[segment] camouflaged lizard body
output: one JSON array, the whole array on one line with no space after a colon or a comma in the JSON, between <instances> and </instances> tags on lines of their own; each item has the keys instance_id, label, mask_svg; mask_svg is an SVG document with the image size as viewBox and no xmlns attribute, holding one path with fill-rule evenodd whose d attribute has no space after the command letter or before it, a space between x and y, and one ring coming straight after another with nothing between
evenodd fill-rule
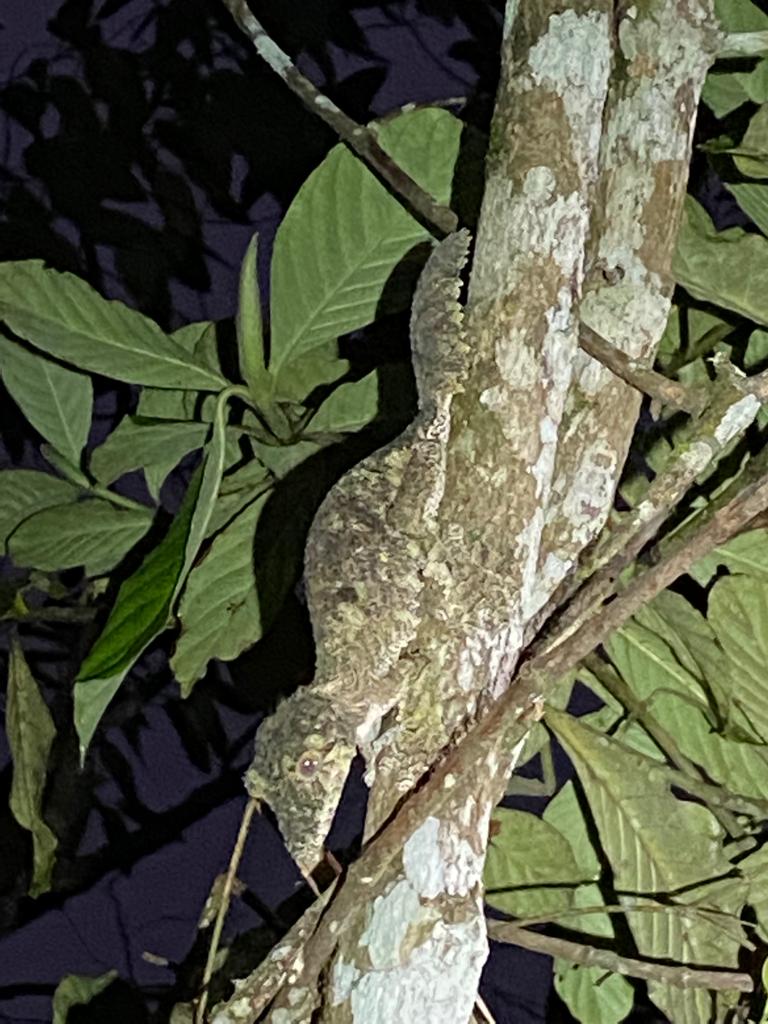
<instances>
[{"instance_id":1,"label":"camouflaged lizard body","mask_svg":"<svg viewBox=\"0 0 768 1024\"><path fill-rule=\"evenodd\" d=\"M401 659L418 664L419 654L409 648L420 626L425 579L441 565L434 556L438 512L444 489L446 450L453 397L460 391L470 358L459 300L461 270L467 259L469 235L464 229L447 237L435 247L419 279L412 307L411 338L420 409L412 424L391 444L373 453L341 478L322 502L309 532L305 560L308 602L316 646L315 681L286 699L259 729L254 759L244 778L249 794L269 803L291 854L306 874L317 864L355 751L371 747L383 717L401 702L403 683L414 679L414 671L393 671Z\"/></svg>"}]
</instances>

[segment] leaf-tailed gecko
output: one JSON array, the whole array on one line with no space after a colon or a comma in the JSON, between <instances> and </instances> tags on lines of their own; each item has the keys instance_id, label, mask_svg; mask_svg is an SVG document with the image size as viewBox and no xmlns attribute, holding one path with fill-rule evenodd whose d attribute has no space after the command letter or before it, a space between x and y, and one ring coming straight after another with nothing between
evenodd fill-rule
<instances>
[{"instance_id":1,"label":"leaf-tailed gecko","mask_svg":"<svg viewBox=\"0 0 768 1024\"><path fill-rule=\"evenodd\" d=\"M364 752L376 738L382 719L399 704L401 680L413 679L413 672L392 671L400 659L419 659L412 645L422 618L421 599L437 534L437 515L444 489L446 453L453 397L461 390L471 355L463 327L463 312L459 302L462 269L467 260L470 237L465 229L448 236L434 248L417 283L412 309L410 331L419 406L415 419L397 439L357 464L334 485L319 508L309 532L305 556L308 603L316 647L315 681L283 701L259 729L254 758L244 778L249 795L269 803L289 851L306 875L323 857L323 846L356 750Z\"/></svg>"}]
</instances>

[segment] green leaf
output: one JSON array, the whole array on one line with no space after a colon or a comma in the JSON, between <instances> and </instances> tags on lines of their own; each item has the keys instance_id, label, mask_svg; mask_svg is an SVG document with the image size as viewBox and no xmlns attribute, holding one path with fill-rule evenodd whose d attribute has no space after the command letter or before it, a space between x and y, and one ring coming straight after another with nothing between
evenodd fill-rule
<instances>
[{"instance_id":1,"label":"green leaf","mask_svg":"<svg viewBox=\"0 0 768 1024\"><path fill-rule=\"evenodd\" d=\"M226 383L222 377L192 358L151 320L119 302L106 300L77 276L48 269L38 260L0 263L0 316L14 332L55 357L89 371L127 382L165 388L187 388L219 391Z\"/></svg>"},{"instance_id":2,"label":"green leaf","mask_svg":"<svg viewBox=\"0 0 768 1024\"><path fill-rule=\"evenodd\" d=\"M664 688L672 690L701 702L705 701L707 695L698 675L691 672L677 659L668 644L655 632L636 621L631 620L612 635L606 646L610 658L622 676L632 688L634 694L641 701L648 701L657 690Z\"/></svg>"},{"instance_id":3,"label":"green leaf","mask_svg":"<svg viewBox=\"0 0 768 1024\"><path fill-rule=\"evenodd\" d=\"M740 106L749 99L745 86L742 80L745 76L741 74L714 70L709 73L705 80L701 95L702 100L713 112L717 118L722 118Z\"/></svg>"},{"instance_id":4,"label":"green leaf","mask_svg":"<svg viewBox=\"0 0 768 1024\"><path fill-rule=\"evenodd\" d=\"M335 388L318 410L308 428L310 432L351 432L360 430L376 417L378 410L378 374L374 371L357 381L344 383Z\"/></svg>"},{"instance_id":5,"label":"green leaf","mask_svg":"<svg viewBox=\"0 0 768 1024\"><path fill-rule=\"evenodd\" d=\"M554 983L555 989L574 1017L585 1024L616 1024L626 1018L633 1008L634 990L631 984L619 974L608 972L603 968L586 966L556 958L554 965Z\"/></svg>"},{"instance_id":6,"label":"green leaf","mask_svg":"<svg viewBox=\"0 0 768 1024\"><path fill-rule=\"evenodd\" d=\"M47 571L58 571L83 565L87 575L96 576L113 569L148 530L153 518L151 510L117 508L104 499L92 498L83 501L50 507L36 513L28 518L16 529L8 544L9 553L17 564Z\"/></svg>"},{"instance_id":7,"label":"green leaf","mask_svg":"<svg viewBox=\"0 0 768 1024\"><path fill-rule=\"evenodd\" d=\"M0 365L3 381L8 391L32 426L46 439L74 463L78 462L89 433L93 400L90 377L65 368L37 353L33 353L0 334Z\"/></svg>"},{"instance_id":8,"label":"green leaf","mask_svg":"<svg viewBox=\"0 0 768 1024\"><path fill-rule=\"evenodd\" d=\"M713 549L710 553L695 563L687 572L701 585L707 585L721 566L727 567L731 573L743 573L768 582L768 530L761 528L738 535L723 545Z\"/></svg>"},{"instance_id":9,"label":"green leaf","mask_svg":"<svg viewBox=\"0 0 768 1024\"><path fill-rule=\"evenodd\" d=\"M768 662L768 583L743 575L722 577L714 585L709 595L708 620L726 654L727 681L734 720L749 735L762 744L768 743L768 689L765 681Z\"/></svg>"},{"instance_id":10,"label":"green leaf","mask_svg":"<svg viewBox=\"0 0 768 1024\"><path fill-rule=\"evenodd\" d=\"M27 664L17 638L12 636L11 642L6 713L6 730L13 766L9 807L19 824L33 834L33 876L30 888L30 896L35 897L50 889L57 839L42 817L42 800L45 784L48 757L56 732L53 720Z\"/></svg>"},{"instance_id":11,"label":"green leaf","mask_svg":"<svg viewBox=\"0 0 768 1024\"><path fill-rule=\"evenodd\" d=\"M568 841L551 825L529 812L498 808L493 814L484 874L485 900L494 908L519 917L538 916L573 907L573 888L587 880L579 869Z\"/></svg>"},{"instance_id":12,"label":"green leaf","mask_svg":"<svg viewBox=\"0 0 768 1024\"><path fill-rule=\"evenodd\" d=\"M35 513L45 508L74 501L80 492L73 484L52 475L32 470L15 469L0 471L0 550L4 546L8 538L19 524Z\"/></svg>"},{"instance_id":13,"label":"green leaf","mask_svg":"<svg viewBox=\"0 0 768 1024\"><path fill-rule=\"evenodd\" d=\"M265 490L270 489L274 482L273 476L261 462L255 459L222 478L217 498L208 524L207 537L217 533L225 526L249 504Z\"/></svg>"},{"instance_id":14,"label":"green leaf","mask_svg":"<svg viewBox=\"0 0 768 1024\"><path fill-rule=\"evenodd\" d=\"M105 441L91 453L90 470L100 483L108 485L126 473L142 468L153 499L157 500L160 488L170 472L187 454L203 445L209 429L208 424L188 421L179 422L170 420L160 422L150 421L134 416L125 416Z\"/></svg>"},{"instance_id":15,"label":"green leaf","mask_svg":"<svg viewBox=\"0 0 768 1024\"><path fill-rule=\"evenodd\" d=\"M730 228L721 232L716 231L710 218L699 203L687 195L685 202L684 214L673 264L673 272L676 280L694 297L729 309L761 324L768 324L768 239L740 228ZM750 267L750 272L745 275L743 267Z\"/></svg>"},{"instance_id":16,"label":"green leaf","mask_svg":"<svg viewBox=\"0 0 768 1024\"><path fill-rule=\"evenodd\" d=\"M764 235L768 236L768 185L745 183L738 184L732 183L726 183L726 187L734 196L741 209L750 217Z\"/></svg>"},{"instance_id":17,"label":"green leaf","mask_svg":"<svg viewBox=\"0 0 768 1024\"><path fill-rule=\"evenodd\" d=\"M549 803L544 811L543 819L567 839L577 863L583 883L574 889L573 907L590 908L590 912L581 915L570 914L562 919L563 926L581 931L589 935L613 937L614 931L610 915L600 912L595 912L594 908L605 906L605 900L596 881L600 878L601 868L573 782L568 781Z\"/></svg>"},{"instance_id":18,"label":"green leaf","mask_svg":"<svg viewBox=\"0 0 768 1024\"><path fill-rule=\"evenodd\" d=\"M203 420L209 422L212 416L211 403L212 396L200 391L153 388L144 386L141 391L136 410L136 416L147 418L181 420ZM171 334L170 339L199 362L221 376L221 369L218 357L216 322L203 321L185 325Z\"/></svg>"},{"instance_id":19,"label":"green leaf","mask_svg":"<svg viewBox=\"0 0 768 1024\"><path fill-rule=\"evenodd\" d=\"M268 371L266 367L263 338L261 307L257 273L258 233L254 233L250 241L241 266L239 285L239 300L236 321L236 329L240 369L242 376L257 403L261 402L269 391Z\"/></svg>"},{"instance_id":20,"label":"green leaf","mask_svg":"<svg viewBox=\"0 0 768 1024\"><path fill-rule=\"evenodd\" d=\"M53 1013L52 1024L66 1024L69 1012L73 1006L88 1003L96 996L105 989L118 977L118 972L113 969L97 977L89 977L78 975L65 975L57 986L53 996Z\"/></svg>"},{"instance_id":21,"label":"green leaf","mask_svg":"<svg viewBox=\"0 0 768 1024\"><path fill-rule=\"evenodd\" d=\"M426 230L419 225L345 146L337 145L302 186L277 231L272 260L271 339L270 366L277 398L301 401L312 387L333 381L344 374L348 363L338 358L336 339L373 321L387 278L411 248L428 237ZM381 145L398 160L405 155L408 172L440 201L448 201L462 124L446 111L422 110L400 116L379 131Z\"/></svg>"},{"instance_id":22,"label":"green leaf","mask_svg":"<svg viewBox=\"0 0 768 1024\"><path fill-rule=\"evenodd\" d=\"M616 891L629 894L620 898L627 907L626 918L642 955L668 958L683 963L722 962L736 953L739 945L730 942L707 919L674 905L647 911L629 909L634 906L674 892L677 903L700 898L694 887L728 873L731 867L722 849L723 831L713 815L704 807L672 796L673 777L664 765L654 762L563 713L548 711L547 720L574 764L586 794L604 853L611 865ZM724 948L712 950L715 935Z\"/></svg>"},{"instance_id":23,"label":"green leaf","mask_svg":"<svg viewBox=\"0 0 768 1024\"><path fill-rule=\"evenodd\" d=\"M74 687L74 717L83 757L99 721L126 674L143 651L167 625L172 604L178 590L185 565L191 522L200 490L203 470L200 466L191 479L183 502L164 538L146 557L139 568L120 586L114 606L103 629L80 668Z\"/></svg>"},{"instance_id":24,"label":"green leaf","mask_svg":"<svg viewBox=\"0 0 768 1024\"><path fill-rule=\"evenodd\" d=\"M233 660L262 636L262 618L254 566L254 536L260 514L269 496L266 492L250 503L214 540L204 559L191 571L182 595L179 611L181 630L171 662L171 667L181 687L183 697L187 696L195 683L204 673L210 659Z\"/></svg>"}]
</instances>

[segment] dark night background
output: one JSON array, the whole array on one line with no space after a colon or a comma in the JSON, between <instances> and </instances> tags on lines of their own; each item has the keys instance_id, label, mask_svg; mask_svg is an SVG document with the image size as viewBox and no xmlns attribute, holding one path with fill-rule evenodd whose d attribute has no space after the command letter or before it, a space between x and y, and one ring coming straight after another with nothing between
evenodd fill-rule
<instances>
[{"instance_id":1,"label":"dark night background","mask_svg":"<svg viewBox=\"0 0 768 1024\"><path fill-rule=\"evenodd\" d=\"M275 229L296 190L336 140L257 58L217 0L6 0L0 11L0 259L45 258L52 267L77 273L108 297L122 299L170 329L195 320L230 318L235 312L238 267L252 232L259 230L262 282ZM97 975L114 967L127 986L105 996L93 1020L107 1013L116 1021L164 1020L199 958L195 943L197 918L215 875L226 868L245 801L241 780L259 719L276 698L312 676L310 631L300 599L292 596L268 637L231 667L214 663L184 703L167 668L167 642L153 645L122 688L96 734L83 774L76 767L69 687L86 642L81 631L38 626L21 631L28 656L59 727L47 804L51 824L62 839L54 892L31 901L26 895L30 844L7 810L10 765L7 747L0 751L0 1022L50 1021L50 998L63 973ZM503 1L417 0L379 4L312 0L299 4L258 3L257 12L277 41L344 110L362 122L407 103L467 98L463 117L485 128L495 88ZM269 947L276 936L262 929L289 924L305 897L299 877L269 820L256 818L239 874L250 890L231 910L224 938L250 930ZM555 996L548 999L550 960L520 950L496 947L484 977L483 994L500 1024L572 1020ZM37 438L0 385L1 467L47 468ZM99 378L91 444L97 443L136 400L136 389ZM348 819L339 828L339 846L354 839L361 794L352 791ZM172 511L186 479L182 468L163 489L163 503ZM8 631L0 622L0 644L7 651ZM659 1019L638 1009L631 1020ZM142 958L146 951L170 966ZM139 478L128 485L140 497Z\"/></svg>"}]
</instances>

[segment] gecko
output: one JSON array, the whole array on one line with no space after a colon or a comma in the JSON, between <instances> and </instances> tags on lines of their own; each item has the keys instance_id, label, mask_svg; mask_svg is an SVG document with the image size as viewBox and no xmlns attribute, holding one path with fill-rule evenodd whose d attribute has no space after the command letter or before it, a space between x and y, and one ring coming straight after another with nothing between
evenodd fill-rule
<instances>
[{"instance_id":1,"label":"gecko","mask_svg":"<svg viewBox=\"0 0 768 1024\"><path fill-rule=\"evenodd\" d=\"M324 844L352 762L358 750L370 748L386 716L401 703L403 681L414 680L414 671L402 672L403 662L418 666L420 655L414 644L423 616L422 600L436 545L438 513L443 494L452 402L468 372L471 356L460 302L461 272L468 259L470 234L463 228L436 244L418 280L412 305L410 335L419 409L413 421L393 442L371 454L346 473L329 491L310 526L305 552L306 591L316 650L315 680L283 701L258 729L254 758L243 779L249 795L270 805L288 850L305 876L310 874L324 856Z\"/></svg>"}]
</instances>

